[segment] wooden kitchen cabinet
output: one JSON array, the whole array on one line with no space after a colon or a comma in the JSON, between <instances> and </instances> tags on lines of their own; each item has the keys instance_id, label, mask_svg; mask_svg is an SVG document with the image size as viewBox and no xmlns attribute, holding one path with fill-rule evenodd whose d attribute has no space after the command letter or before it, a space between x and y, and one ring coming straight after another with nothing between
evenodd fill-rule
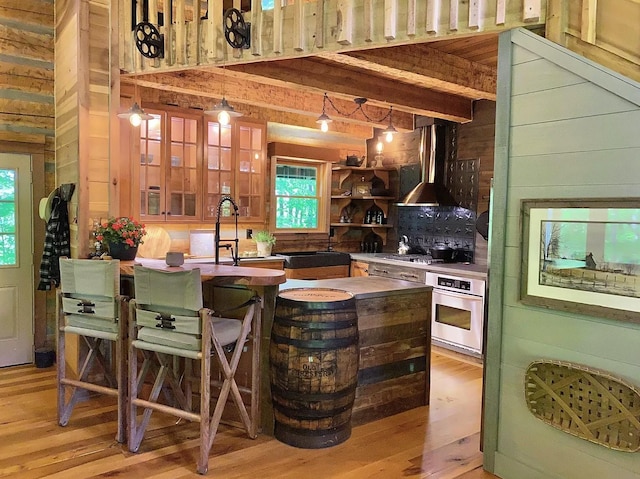
<instances>
[{"instance_id":1,"label":"wooden kitchen cabinet","mask_svg":"<svg viewBox=\"0 0 640 479\"><path fill-rule=\"evenodd\" d=\"M350 267L350 277L356 277L369 276L368 270L369 264L365 262L353 260L352 259Z\"/></svg>"},{"instance_id":2,"label":"wooden kitchen cabinet","mask_svg":"<svg viewBox=\"0 0 640 479\"><path fill-rule=\"evenodd\" d=\"M396 184L397 170L393 168L363 168L339 166L332 168L331 225L335 230L339 240L346 235L351 235L355 231L359 231L360 238L364 237L368 231L373 231L382 238L384 244L386 245L387 231L393 227L394 218L390 207L397 197ZM382 223L374 221L370 223L365 222L367 210L379 207L385 217ZM376 182L380 184L376 188Z\"/></svg>"},{"instance_id":3,"label":"wooden kitchen cabinet","mask_svg":"<svg viewBox=\"0 0 640 479\"><path fill-rule=\"evenodd\" d=\"M230 195L238 205L238 214L241 221L263 222L265 217L266 159L266 126L264 122L245 118L237 119L224 126L201 114L192 114L177 108L156 109L146 108L155 118L141 123L139 147L133 149L132 157L140 159L134 162L131 185L134 201L132 207L133 214L148 222L208 222L217 220L217 204L224 195ZM233 208L228 201L221 206L220 217L221 222L231 222L235 220Z\"/></svg>"}]
</instances>

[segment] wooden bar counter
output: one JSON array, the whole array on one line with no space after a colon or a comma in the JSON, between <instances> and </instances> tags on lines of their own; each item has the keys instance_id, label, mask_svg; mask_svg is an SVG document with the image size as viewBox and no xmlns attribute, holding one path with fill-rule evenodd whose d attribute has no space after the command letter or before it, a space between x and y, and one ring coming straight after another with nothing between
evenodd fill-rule
<instances>
[{"instance_id":1,"label":"wooden bar counter","mask_svg":"<svg viewBox=\"0 0 640 479\"><path fill-rule=\"evenodd\" d=\"M133 279L134 264L165 271L176 271L199 268L203 284L203 298L206 306L215 310L223 312L231 307L241 304L255 293L262 298L262 322L260 344L260 375L261 381L260 396L261 426L264 433L273 434L273 424L269 377L269 353L270 335L274 314L275 302L279 285L286 281L284 270L237 266L207 262L200 263L191 260L179 267L170 267L163 260L138 258L134 261L121 261L120 270L124 289L123 293L133 297L133 285L131 281L126 285L127 279ZM236 376L238 384L246 387L250 386L251 374L251 352L243 354ZM241 310L224 315L230 317L241 317ZM251 348L250 342L244 347Z\"/></svg>"},{"instance_id":2,"label":"wooden bar counter","mask_svg":"<svg viewBox=\"0 0 640 479\"><path fill-rule=\"evenodd\" d=\"M429 404L430 384L431 315L431 287L406 281L371 276L318 280L288 280L280 287L280 291L293 288L330 288L347 291L355 295L359 335L359 365L358 380L352 418L352 424L357 425L424 405Z\"/></svg>"}]
</instances>

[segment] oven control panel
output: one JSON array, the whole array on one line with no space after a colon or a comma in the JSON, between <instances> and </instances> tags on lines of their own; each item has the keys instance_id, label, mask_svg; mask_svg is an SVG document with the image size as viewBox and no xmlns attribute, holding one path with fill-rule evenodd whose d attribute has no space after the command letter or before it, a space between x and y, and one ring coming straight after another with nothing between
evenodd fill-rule
<instances>
[{"instance_id":1,"label":"oven control panel","mask_svg":"<svg viewBox=\"0 0 640 479\"><path fill-rule=\"evenodd\" d=\"M437 277L437 285L440 286L451 288L464 291L471 291L471 282L466 280L461 279L457 279L446 277Z\"/></svg>"}]
</instances>

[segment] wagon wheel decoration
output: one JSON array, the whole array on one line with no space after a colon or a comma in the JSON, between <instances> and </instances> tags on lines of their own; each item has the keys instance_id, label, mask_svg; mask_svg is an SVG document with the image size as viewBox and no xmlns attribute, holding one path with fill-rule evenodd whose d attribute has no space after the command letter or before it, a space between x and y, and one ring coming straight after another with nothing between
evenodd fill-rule
<instances>
[{"instance_id":1,"label":"wagon wheel decoration","mask_svg":"<svg viewBox=\"0 0 640 479\"><path fill-rule=\"evenodd\" d=\"M134 31L137 49L145 57L152 59L164 56L164 38L155 26L147 21L143 21L136 25Z\"/></svg>"},{"instance_id":2,"label":"wagon wheel decoration","mask_svg":"<svg viewBox=\"0 0 640 479\"><path fill-rule=\"evenodd\" d=\"M250 46L250 23L245 22L241 12L237 9L231 8L226 10L224 16L224 31L225 37L229 45L233 48L243 48L248 49Z\"/></svg>"}]
</instances>

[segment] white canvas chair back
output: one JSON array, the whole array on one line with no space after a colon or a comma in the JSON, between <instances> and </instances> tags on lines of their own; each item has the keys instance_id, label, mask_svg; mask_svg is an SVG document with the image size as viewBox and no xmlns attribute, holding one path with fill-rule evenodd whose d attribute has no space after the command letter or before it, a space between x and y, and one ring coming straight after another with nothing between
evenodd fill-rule
<instances>
[{"instance_id":1,"label":"white canvas chair back","mask_svg":"<svg viewBox=\"0 0 640 479\"><path fill-rule=\"evenodd\" d=\"M120 274L119 269L119 260L105 261L61 258L59 262L61 278L62 307L65 314L67 327L116 333L118 329L117 323L119 312L119 306L116 299L119 291ZM83 331L75 331L81 335ZM104 339L115 339L107 337Z\"/></svg>"},{"instance_id":2,"label":"white canvas chair back","mask_svg":"<svg viewBox=\"0 0 640 479\"><path fill-rule=\"evenodd\" d=\"M79 392L85 390L118 398L118 427L116 435L117 442L124 442L126 434L125 398L127 385L124 349L126 341L127 319L126 298L119 296L120 264L119 259L111 261L61 258L59 262L61 278L57 324L57 397L58 423L62 426L67 426L76 403L87 398ZM88 349L78 373L67 377L65 356L66 338L70 333L82 337ZM115 355L109 347L103 347L103 340L111 341L115 348Z\"/></svg>"},{"instance_id":3,"label":"white canvas chair back","mask_svg":"<svg viewBox=\"0 0 640 479\"><path fill-rule=\"evenodd\" d=\"M155 270L140 266L134 266L136 318L137 326L141 327L137 335L137 339L149 343L174 348L200 351L202 332L202 322L200 311L203 306L202 291L200 270L196 269L184 271L168 272ZM167 349L163 351L172 354L177 354ZM156 351L163 352L162 348L155 347Z\"/></svg>"}]
</instances>

